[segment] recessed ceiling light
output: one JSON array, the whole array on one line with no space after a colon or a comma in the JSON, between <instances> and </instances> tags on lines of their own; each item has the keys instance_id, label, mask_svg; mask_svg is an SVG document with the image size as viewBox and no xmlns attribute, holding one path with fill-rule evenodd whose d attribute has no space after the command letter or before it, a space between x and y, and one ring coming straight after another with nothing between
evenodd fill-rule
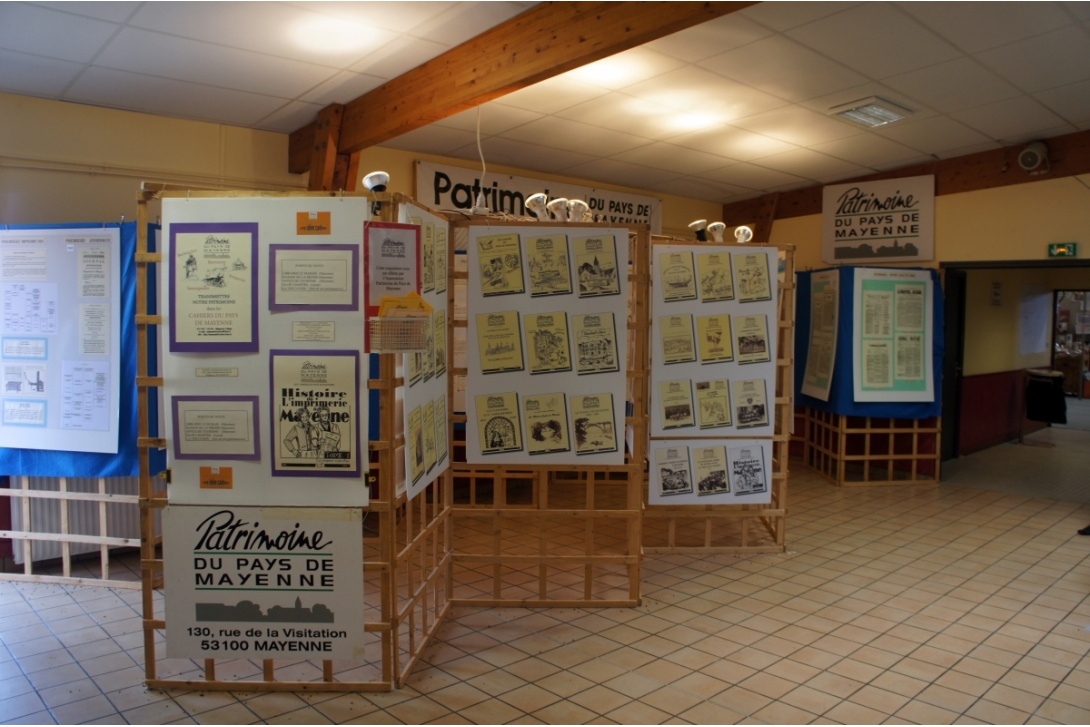
<instances>
[{"instance_id":1,"label":"recessed ceiling light","mask_svg":"<svg viewBox=\"0 0 1090 727\"><path fill-rule=\"evenodd\" d=\"M866 98L837 106L829 110L829 114L869 128L881 126L901 120L907 117L913 111L876 96Z\"/></svg>"},{"instance_id":2,"label":"recessed ceiling light","mask_svg":"<svg viewBox=\"0 0 1090 727\"><path fill-rule=\"evenodd\" d=\"M374 43L374 31L363 24L340 18L316 15L308 20L297 25L289 30L292 42L298 47L317 54L330 55L345 53L361 53Z\"/></svg>"}]
</instances>

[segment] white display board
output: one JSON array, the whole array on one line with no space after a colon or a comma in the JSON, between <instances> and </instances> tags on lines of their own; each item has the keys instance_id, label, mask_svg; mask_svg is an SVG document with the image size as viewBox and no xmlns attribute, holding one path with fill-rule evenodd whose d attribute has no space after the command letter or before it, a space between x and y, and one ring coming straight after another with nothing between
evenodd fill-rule
<instances>
[{"instance_id":1,"label":"white display board","mask_svg":"<svg viewBox=\"0 0 1090 727\"><path fill-rule=\"evenodd\" d=\"M0 392L0 447L104 453L118 453L120 385L120 234L118 228L0 230L0 284L3 297L3 318L0 324L0 363L4 380Z\"/></svg>"},{"instance_id":2,"label":"white display board","mask_svg":"<svg viewBox=\"0 0 1090 727\"><path fill-rule=\"evenodd\" d=\"M628 281L627 276L628 229L620 228L591 228L569 225L533 227L487 226L469 228L467 304L466 460L477 464L622 465L624 461Z\"/></svg>"},{"instance_id":3,"label":"white display board","mask_svg":"<svg viewBox=\"0 0 1090 727\"><path fill-rule=\"evenodd\" d=\"M398 211L400 222L420 226L421 255L420 294L433 310L430 317L426 348L423 352L404 354L402 366L404 385L399 391L401 426L405 439L403 463L405 476L398 479L411 499L445 472L450 466L449 422L453 404L448 399L448 356L452 342L449 332L452 318L448 309L448 256L450 233L448 221L418 205L401 204Z\"/></svg>"},{"instance_id":4,"label":"white display board","mask_svg":"<svg viewBox=\"0 0 1090 727\"><path fill-rule=\"evenodd\" d=\"M778 331L778 249L762 246L688 245L665 244L652 246L651 379L650 390L649 503L661 505L712 505L766 503L771 501L771 439L759 439L774 435Z\"/></svg>"},{"instance_id":5,"label":"white display board","mask_svg":"<svg viewBox=\"0 0 1090 727\"><path fill-rule=\"evenodd\" d=\"M653 300L651 338L651 436L683 437L764 436L774 433L777 344L777 252L776 248L711 245L655 245L652 249Z\"/></svg>"},{"instance_id":6,"label":"white display board","mask_svg":"<svg viewBox=\"0 0 1090 727\"><path fill-rule=\"evenodd\" d=\"M165 590L166 652L167 658L356 659L363 657L364 625L360 613L363 596L362 510L358 508L294 508L168 505L163 513Z\"/></svg>"},{"instance_id":7,"label":"white display board","mask_svg":"<svg viewBox=\"0 0 1090 727\"><path fill-rule=\"evenodd\" d=\"M168 197L163 200L162 334L165 428L172 479L168 495L172 503L251 505L366 506L368 499L368 405L361 290L364 282L362 245L370 212L365 197L301 196L280 197Z\"/></svg>"}]
</instances>

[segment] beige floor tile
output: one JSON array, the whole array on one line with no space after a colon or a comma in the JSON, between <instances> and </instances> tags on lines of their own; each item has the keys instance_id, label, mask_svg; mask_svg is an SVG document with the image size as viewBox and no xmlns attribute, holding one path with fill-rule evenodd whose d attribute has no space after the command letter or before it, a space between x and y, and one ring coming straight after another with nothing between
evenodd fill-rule
<instances>
[{"instance_id":1,"label":"beige floor tile","mask_svg":"<svg viewBox=\"0 0 1090 727\"><path fill-rule=\"evenodd\" d=\"M779 701L775 701L752 715L755 719L767 724L808 724L818 716L813 713L807 711Z\"/></svg>"},{"instance_id":2,"label":"beige floor tile","mask_svg":"<svg viewBox=\"0 0 1090 727\"><path fill-rule=\"evenodd\" d=\"M1020 724L1025 722L1031 713L1019 710L984 699L977 701L965 712L965 716L985 723L996 724Z\"/></svg>"},{"instance_id":3,"label":"beige floor tile","mask_svg":"<svg viewBox=\"0 0 1090 727\"><path fill-rule=\"evenodd\" d=\"M807 686L799 686L780 697L779 701L820 716L824 714L843 701L841 698L817 690Z\"/></svg>"}]
</instances>

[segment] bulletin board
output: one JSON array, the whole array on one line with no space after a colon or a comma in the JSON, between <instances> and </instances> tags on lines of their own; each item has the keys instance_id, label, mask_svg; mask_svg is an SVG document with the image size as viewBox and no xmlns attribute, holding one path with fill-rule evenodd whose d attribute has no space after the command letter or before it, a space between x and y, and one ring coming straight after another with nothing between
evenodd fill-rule
<instances>
[{"instance_id":1,"label":"bulletin board","mask_svg":"<svg viewBox=\"0 0 1090 727\"><path fill-rule=\"evenodd\" d=\"M364 228L370 216L367 199L359 197L221 197L177 195L163 198L163 263L160 271L165 325L161 327L166 437L172 477L169 495L172 504L206 504L306 506L366 506L369 492L361 477L368 468L368 410L362 306Z\"/></svg>"}]
</instances>

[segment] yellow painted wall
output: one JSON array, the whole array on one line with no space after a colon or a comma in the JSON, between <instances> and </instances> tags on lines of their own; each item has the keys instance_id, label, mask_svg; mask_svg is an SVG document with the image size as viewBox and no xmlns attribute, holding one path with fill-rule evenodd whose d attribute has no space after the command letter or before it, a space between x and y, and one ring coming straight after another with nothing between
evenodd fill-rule
<instances>
[{"instance_id":1,"label":"yellow painted wall","mask_svg":"<svg viewBox=\"0 0 1090 727\"><path fill-rule=\"evenodd\" d=\"M1090 175L1073 177L1021 184L996 189L937 197L935 207L935 260L915 266L937 267L944 262L1018 261L1046 261L1049 242L1078 242L1080 258L1090 258ZM1049 351L1024 352L1020 345L1024 313L1041 292L1065 288L1090 290L1090 268L1001 268L969 271L967 279L964 376L1052 365ZM770 242L796 245L796 270L818 269L831 266L821 260L821 214L775 221ZM1001 307L991 306L991 281L1000 281L1003 291ZM1025 175L1019 168L1010 172Z\"/></svg>"},{"instance_id":2,"label":"yellow painted wall","mask_svg":"<svg viewBox=\"0 0 1090 727\"><path fill-rule=\"evenodd\" d=\"M143 181L209 188L272 190L306 189L307 176L287 173L288 139L286 135L0 93L0 224L30 224L132 219L136 212L136 195ZM686 225L694 219L718 220L722 206L713 203L514 168L489 166L489 171L564 181L663 198L663 233L693 239ZM475 163L387 148L371 148L361 155L361 175L379 168L391 173L389 191L414 196L414 161L418 159L479 169Z\"/></svg>"}]
</instances>

